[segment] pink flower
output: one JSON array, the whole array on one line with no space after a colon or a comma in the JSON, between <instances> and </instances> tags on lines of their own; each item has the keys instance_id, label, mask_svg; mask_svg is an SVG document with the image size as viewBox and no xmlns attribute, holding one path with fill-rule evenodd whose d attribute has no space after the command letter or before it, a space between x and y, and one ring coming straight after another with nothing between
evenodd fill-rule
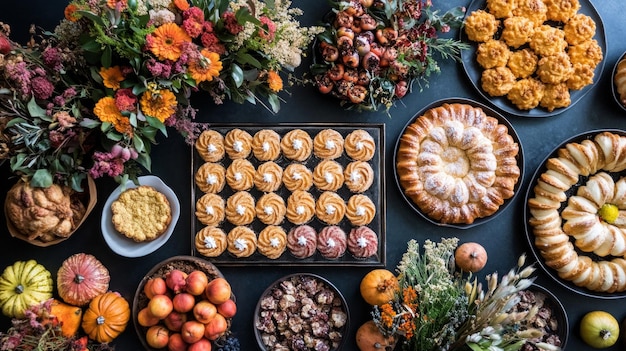
<instances>
[{"instance_id":1,"label":"pink flower","mask_svg":"<svg viewBox=\"0 0 626 351\"><path fill-rule=\"evenodd\" d=\"M224 26L231 34L235 35L242 31L245 28L238 23L234 13L232 12L226 12L223 14Z\"/></svg>"},{"instance_id":2,"label":"pink flower","mask_svg":"<svg viewBox=\"0 0 626 351\"><path fill-rule=\"evenodd\" d=\"M44 77L34 77L31 82L33 94L36 98L44 100L50 98L54 91L54 85L50 82Z\"/></svg>"},{"instance_id":3,"label":"pink flower","mask_svg":"<svg viewBox=\"0 0 626 351\"><path fill-rule=\"evenodd\" d=\"M136 110L137 98L132 92L132 90L128 88L124 88L116 91L115 96L115 103L117 108L121 111L127 111L132 112Z\"/></svg>"},{"instance_id":4,"label":"pink flower","mask_svg":"<svg viewBox=\"0 0 626 351\"><path fill-rule=\"evenodd\" d=\"M202 45L207 49L212 52L215 52L221 55L223 55L224 54L226 50L219 40L216 35L210 32L206 32L202 34L201 39Z\"/></svg>"},{"instance_id":5,"label":"pink flower","mask_svg":"<svg viewBox=\"0 0 626 351\"><path fill-rule=\"evenodd\" d=\"M195 38L199 36L204 29L204 13L200 8L196 7L190 7L189 9L183 12L183 19L182 27L185 31L190 37Z\"/></svg>"},{"instance_id":6,"label":"pink flower","mask_svg":"<svg viewBox=\"0 0 626 351\"><path fill-rule=\"evenodd\" d=\"M268 40L266 41L271 41L273 40L275 35L276 27L275 23L269 18L265 16L261 16L260 18L261 26L258 31L258 35L262 38Z\"/></svg>"}]
</instances>

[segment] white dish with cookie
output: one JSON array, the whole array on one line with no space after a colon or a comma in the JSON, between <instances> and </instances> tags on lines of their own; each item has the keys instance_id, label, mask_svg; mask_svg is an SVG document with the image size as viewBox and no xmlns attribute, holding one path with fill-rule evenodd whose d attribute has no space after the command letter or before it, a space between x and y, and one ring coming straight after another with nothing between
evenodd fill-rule
<instances>
[{"instance_id":1,"label":"white dish with cookie","mask_svg":"<svg viewBox=\"0 0 626 351\"><path fill-rule=\"evenodd\" d=\"M143 176L138 178L141 186L151 187L159 193L164 195L170 207L170 220L164 232L149 240L138 241L126 236L118 231L113 222L112 204L119 199L124 187L120 184L111 194L104 205L101 221L101 229L105 240L109 247L116 253L122 256L129 257L141 257L150 254L158 249L167 242L173 232L180 214L180 205L176 194L159 178L155 176ZM132 181L128 181L124 188L128 190L138 188Z\"/></svg>"}]
</instances>

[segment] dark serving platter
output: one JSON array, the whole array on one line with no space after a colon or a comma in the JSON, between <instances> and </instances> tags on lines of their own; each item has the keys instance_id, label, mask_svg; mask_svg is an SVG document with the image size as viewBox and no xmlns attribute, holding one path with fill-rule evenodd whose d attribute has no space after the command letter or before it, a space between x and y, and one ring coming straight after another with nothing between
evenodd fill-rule
<instances>
[{"instance_id":1,"label":"dark serving platter","mask_svg":"<svg viewBox=\"0 0 626 351\"><path fill-rule=\"evenodd\" d=\"M582 13L587 15L593 19L596 25L596 35L592 38L597 41L603 52L603 59L596 67L594 73L594 82L579 90L570 90L570 96L571 102L569 106L563 108L559 108L549 111L541 107L537 107L530 110L520 110L507 99L506 96L494 97L486 93L481 87L480 81L483 69L476 60L477 43L469 40L464 30L460 30L460 40L469 44L470 48L461 52L461 60L465 72L474 87L481 95L485 99L494 106L504 112L521 117L548 117L557 115L567 110L576 104L581 99L596 85L602 74L607 54L607 41L602 19L590 0L578 0L581 6L578 13ZM486 8L486 0L473 0L467 8L466 15L467 16L474 11ZM553 26L562 27L561 23L553 23Z\"/></svg>"},{"instance_id":2,"label":"dark serving platter","mask_svg":"<svg viewBox=\"0 0 626 351\"><path fill-rule=\"evenodd\" d=\"M373 138L377 147L373 158L368 162L374 171L374 180L372 186L362 194L368 196L376 206L376 213L372 221L367 226L378 235L378 249L376 254L367 258L358 258L354 256L347 250L343 256L336 259L326 259L318 251L312 256L304 259L294 257L287 248L278 259L270 259L264 256L256 250L250 257L237 258L227 251L216 257L206 257L199 253L194 244L195 235L204 225L195 216L196 201L204 194L195 184L194 176L199 167L205 162L199 155L194 146L191 147L192 157L191 180L191 197L192 231L191 235L192 255L206 259L215 264L233 266L249 265L300 266L360 266L383 267L386 263L385 220L386 216L385 193L386 186L384 149L385 125L372 123L305 123L261 124L216 124L212 123L206 128L217 131L223 135L233 129L238 128L247 131L251 136L261 129L271 129L278 133L281 138L289 131L295 129L305 130L313 139L317 132L326 129L333 129L339 132L344 138L351 132L358 129L366 130ZM257 235L266 226L256 217L249 226ZM321 160L312 155L307 161L299 162L306 166L312 171ZM345 217L338 225L348 234L354 226ZM315 217L307 225L311 226L318 232L326 225ZM348 199L352 194L344 185L337 192L347 204ZM291 192L282 185L275 193L281 196L286 202ZM235 192L227 184L219 194L225 200ZM284 168L289 164L293 162L282 155L275 162ZM336 161L344 167L351 161L345 152ZM219 225L226 234L235 226L225 220ZM279 225L288 233L290 229L296 226L286 219ZM316 200L322 192L313 185L309 191ZM253 187L249 193L257 200L263 193ZM252 154L248 159L256 168L261 163ZM226 169L232 161L226 156L220 162Z\"/></svg>"},{"instance_id":3,"label":"dark serving platter","mask_svg":"<svg viewBox=\"0 0 626 351\"><path fill-rule=\"evenodd\" d=\"M525 164L524 163L523 148L520 139L512 125L503 115L492 108L473 100L465 98L448 98L433 102L428 105L416 113L405 125L400 134L401 137L408 126L430 109L440 106L446 103L458 103L465 104L480 108L489 116L497 119L501 125L505 125L508 129L509 134L519 146L519 151L517 157L517 162L520 172L519 178L514 188L514 195L510 198L505 200L495 213L489 216L481 218L477 218L473 223L467 224L454 224L442 223L431 218L425 213L408 197L407 197L399 180L396 164L397 164L397 155L400 142L400 136L396 141L393 158L394 166L394 176L396 184L403 198L412 209L425 219L435 225L460 229L468 229L485 223L494 219L509 206L517 196L523 181Z\"/></svg>"},{"instance_id":4,"label":"dark serving platter","mask_svg":"<svg viewBox=\"0 0 626 351\"><path fill-rule=\"evenodd\" d=\"M524 205L524 218L526 238L531 251L542 270L560 285L573 292L590 297L604 299L617 299L626 298L626 291L612 293L608 293L592 291L584 287L577 286L572 282L560 278L556 270L546 265L545 261L535 243L535 237L532 226L528 223L531 216L528 201L534 194L534 189L541 174L547 170L546 163L548 159L557 156L558 150L562 148L567 144L572 142L577 143L587 139L592 139L598 134L602 132L609 132L620 135L626 136L626 131L617 129L603 129L589 131L573 136L564 141L550 152L543 160L533 175L527 189ZM580 176L579 182L564 193L568 198L576 193L579 186L584 184L587 177ZM626 176L626 170L618 172L608 172L613 178ZM591 253L583 253L594 260L600 258ZM567 204L566 199L558 210L560 214ZM578 249L574 246L578 254L583 252Z\"/></svg>"},{"instance_id":5,"label":"dark serving platter","mask_svg":"<svg viewBox=\"0 0 626 351\"><path fill-rule=\"evenodd\" d=\"M617 71L619 63L623 60L626 59L626 53L625 51L618 59L615 63L615 64L612 71L611 78L612 94L616 103L622 110L626 112L626 105L624 105L621 101L614 78L615 78Z\"/></svg>"}]
</instances>

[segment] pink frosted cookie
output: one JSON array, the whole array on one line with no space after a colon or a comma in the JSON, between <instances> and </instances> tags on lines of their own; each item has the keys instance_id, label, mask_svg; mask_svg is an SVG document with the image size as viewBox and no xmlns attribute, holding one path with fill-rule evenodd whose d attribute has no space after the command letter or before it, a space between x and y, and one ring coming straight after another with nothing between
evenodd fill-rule
<instances>
[{"instance_id":1,"label":"pink frosted cookie","mask_svg":"<svg viewBox=\"0 0 626 351\"><path fill-rule=\"evenodd\" d=\"M326 226L318 233L317 244L317 249L325 258L332 259L336 259L344 255L347 245L347 237L345 232L338 226Z\"/></svg>"},{"instance_id":2,"label":"pink frosted cookie","mask_svg":"<svg viewBox=\"0 0 626 351\"><path fill-rule=\"evenodd\" d=\"M378 238L376 233L369 228L365 226L360 226L351 230L348 237L348 249L355 257L360 258L367 258L376 254L378 249Z\"/></svg>"},{"instance_id":3,"label":"pink frosted cookie","mask_svg":"<svg viewBox=\"0 0 626 351\"><path fill-rule=\"evenodd\" d=\"M317 234L314 228L308 225L301 225L295 227L290 230L287 236L287 246L292 255L298 258L306 258L311 256L315 253L317 244Z\"/></svg>"}]
</instances>

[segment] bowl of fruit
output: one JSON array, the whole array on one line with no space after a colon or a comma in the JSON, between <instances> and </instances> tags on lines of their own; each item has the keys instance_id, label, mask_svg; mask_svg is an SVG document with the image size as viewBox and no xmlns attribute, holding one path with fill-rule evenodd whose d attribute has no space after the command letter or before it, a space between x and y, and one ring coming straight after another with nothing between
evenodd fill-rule
<instances>
[{"instance_id":1,"label":"bowl of fruit","mask_svg":"<svg viewBox=\"0 0 626 351\"><path fill-rule=\"evenodd\" d=\"M231 321L236 312L237 306L229 283L218 269L208 261L193 256L176 256L167 259L154 266L144 277L139 284L134 297L132 311L133 321L137 335L146 350L206 350L229 341Z\"/></svg>"}]
</instances>

